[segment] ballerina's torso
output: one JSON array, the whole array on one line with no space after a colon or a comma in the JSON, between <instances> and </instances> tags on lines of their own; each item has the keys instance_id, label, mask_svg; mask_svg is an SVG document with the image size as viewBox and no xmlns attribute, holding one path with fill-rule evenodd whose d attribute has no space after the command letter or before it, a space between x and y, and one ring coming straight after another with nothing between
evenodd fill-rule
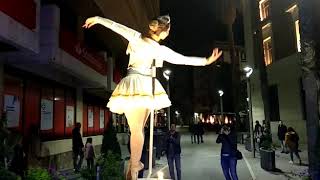
<instances>
[{"instance_id":1,"label":"ballerina's torso","mask_svg":"<svg viewBox=\"0 0 320 180\"><path fill-rule=\"evenodd\" d=\"M148 38L140 38L136 41L132 42L129 43L127 50L127 54L130 54L128 68L149 69L150 69L152 64L153 60L156 60L156 66L158 67L162 67L163 63L159 56L161 52L162 46L160 45L156 42L155 41Z\"/></svg>"}]
</instances>

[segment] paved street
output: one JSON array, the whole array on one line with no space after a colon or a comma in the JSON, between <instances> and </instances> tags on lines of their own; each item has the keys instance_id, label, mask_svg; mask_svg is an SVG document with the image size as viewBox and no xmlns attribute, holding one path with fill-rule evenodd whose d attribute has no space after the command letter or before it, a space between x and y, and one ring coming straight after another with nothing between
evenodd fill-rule
<instances>
[{"instance_id":1,"label":"paved street","mask_svg":"<svg viewBox=\"0 0 320 180\"><path fill-rule=\"evenodd\" d=\"M217 135L213 133L207 133L204 137L205 143L201 144L191 144L190 136L184 129L180 129L182 132L181 142L182 148L182 180L224 180L223 174L220 165L220 145L215 143ZM276 152L276 166L283 172L268 172L260 168L260 161L259 157L255 158L251 158L250 152L246 151L242 145L238 145L240 149L245 157L244 160L238 161L237 171L240 180L248 180L252 179L263 180L277 180L298 179L302 179L294 175L302 172L306 170L306 166L300 166L293 164L293 165L288 163L289 159L289 155ZM161 159L156 161L156 167L153 171L155 175L159 169L164 172L165 178L169 178L168 168L167 165L166 158L162 157ZM306 153L303 151L301 155L306 163ZM147 171L145 171L145 175L147 175ZM251 173L249 172L251 167Z\"/></svg>"}]
</instances>

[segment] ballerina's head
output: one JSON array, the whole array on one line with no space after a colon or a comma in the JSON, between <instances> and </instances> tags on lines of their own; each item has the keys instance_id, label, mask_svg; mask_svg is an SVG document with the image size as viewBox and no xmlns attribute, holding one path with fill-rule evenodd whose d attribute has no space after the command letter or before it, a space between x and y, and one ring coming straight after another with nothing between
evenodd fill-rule
<instances>
[{"instance_id":1,"label":"ballerina's head","mask_svg":"<svg viewBox=\"0 0 320 180\"><path fill-rule=\"evenodd\" d=\"M169 35L170 27L171 23L170 22L170 16L168 15L164 15L166 16L160 16L150 21L149 26L149 30L147 34L147 37L149 37L158 42L158 41L163 40Z\"/></svg>"}]
</instances>

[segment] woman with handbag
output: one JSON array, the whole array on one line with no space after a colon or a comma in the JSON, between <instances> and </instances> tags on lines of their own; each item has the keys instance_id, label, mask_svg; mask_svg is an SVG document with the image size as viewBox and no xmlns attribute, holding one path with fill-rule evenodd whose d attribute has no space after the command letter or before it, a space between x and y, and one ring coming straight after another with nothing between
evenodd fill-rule
<instances>
[{"instance_id":1,"label":"woman with handbag","mask_svg":"<svg viewBox=\"0 0 320 180\"><path fill-rule=\"evenodd\" d=\"M238 180L237 171L236 166L237 168L237 160L242 158L241 156L241 152L237 150L236 146L236 142L232 141L231 134L231 128L225 125L221 128L221 131L216 141L216 143L222 143L221 150L221 166L226 180Z\"/></svg>"}]
</instances>

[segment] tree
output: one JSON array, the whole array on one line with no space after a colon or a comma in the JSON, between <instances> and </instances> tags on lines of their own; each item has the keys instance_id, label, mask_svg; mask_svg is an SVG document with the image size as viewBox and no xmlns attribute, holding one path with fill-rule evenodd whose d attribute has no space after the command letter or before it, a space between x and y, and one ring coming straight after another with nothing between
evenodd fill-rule
<instances>
[{"instance_id":1,"label":"tree","mask_svg":"<svg viewBox=\"0 0 320 180\"><path fill-rule=\"evenodd\" d=\"M1 115L0 122L0 155L0 166L5 168L7 169L7 161L9 149L7 142L8 143L9 136L9 132L6 127L7 120L6 117L6 113L4 113Z\"/></svg>"},{"instance_id":2,"label":"tree","mask_svg":"<svg viewBox=\"0 0 320 180\"><path fill-rule=\"evenodd\" d=\"M320 14L318 10L320 6L319 0L301 0L299 6L299 13L301 25L300 27L302 51L301 56L301 66L303 73L302 81L305 92L306 117L306 121L308 141L308 149L309 169L309 173L314 180L319 180L320 174L320 138L319 121L320 99L319 93L320 89L320 78L319 74L320 66L320 38L319 34L320 26Z\"/></svg>"},{"instance_id":3,"label":"tree","mask_svg":"<svg viewBox=\"0 0 320 180\"><path fill-rule=\"evenodd\" d=\"M117 138L117 134L112 122L112 119L108 124L106 129L105 130L103 135L103 139L101 149L101 153L106 155L110 150L113 154L114 154L118 155L121 159L121 152L120 145Z\"/></svg>"}]
</instances>

